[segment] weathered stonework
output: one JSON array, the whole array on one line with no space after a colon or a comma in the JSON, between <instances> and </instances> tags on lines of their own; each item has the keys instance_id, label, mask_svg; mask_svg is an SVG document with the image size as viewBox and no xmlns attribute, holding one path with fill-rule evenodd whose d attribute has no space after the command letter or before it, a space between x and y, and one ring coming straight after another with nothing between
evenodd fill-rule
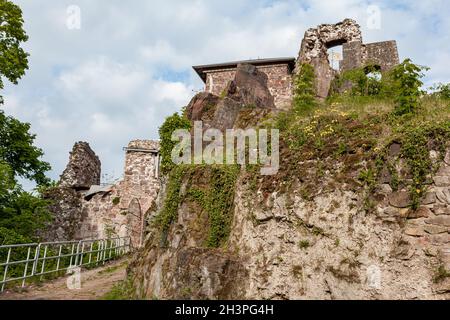
<instances>
[{"instance_id":1,"label":"weathered stonework","mask_svg":"<svg viewBox=\"0 0 450 320\"><path fill-rule=\"evenodd\" d=\"M368 65L374 65L379 68L382 72L387 71L399 63L396 41L391 41L363 44L360 27L354 20L346 19L336 24L323 24L315 28L308 29L302 41L301 47L297 61L297 72L301 64L306 63L310 64L315 68L317 97L322 98L326 98L329 93L331 83L338 72L330 67L327 50L338 45L343 45L343 59L340 64L340 72L343 72Z\"/></svg>"},{"instance_id":2,"label":"weathered stonework","mask_svg":"<svg viewBox=\"0 0 450 320\"><path fill-rule=\"evenodd\" d=\"M432 184L419 209L414 211L406 206L411 205L408 188L394 192L390 186L384 183L377 185L375 195L378 200L373 211L367 212L362 209L365 194L337 182L334 190L316 194L310 200L305 200L301 193L302 183L294 180L289 193L277 192L267 194L260 190L254 191L243 181L238 180L234 201L234 217L228 242L221 248L216 249L204 248L204 234L201 227L207 220L201 208L187 201L182 202L178 208L178 215L166 237L167 245L160 247L158 229L150 232L144 248L133 259L129 269L138 294L148 298L171 299L368 299L450 299L450 282L448 278L436 282L436 273L439 267L450 268L450 214L436 214L436 208L450 208L447 197L450 186L442 187ZM439 174L447 175L449 164L443 162ZM161 208L165 196L163 191L156 205ZM181 188L181 199L187 193L186 188ZM446 157L450 159L450 149Z\"/></svg>"},{"instance_id":3,"label":"weathered stonework","mask_svg":"<svg viewBox=\"0 0 450 320\"><path fill-rule=\"evenodd\" d=\"M60 178L60 186L72 188L79 190L84 190L89 189L91 185L100 185L101 163L99 159L91 149L88 143L84 142L76 142L70 154L69 162L66 168Z\"/></svg>"},{"instance_id":4,"label":"weathered stonework","mask_svg":"<svg viewBox=\"0 0 450 320\"><path fill-rule=\"evenodd\" d=\"M126 150L124 178L116 184L107 186L100 186L100 171L98 158L86 143L76 143L72 152L69 163L61 178L60 186L49 192L47 198L54 201L49 210L54 213L55 219L51 226L50 232L46 232L44 237L49 240L67 240L96 238L107 238L117 236L123 237L130 236L133 247L140 247L144 235L146 214L150 209L159 190L159 142L147 140L136 140L130 142ZM91 172L94 178L88 179Z\"/></svg>"},{"instance_id":5,"label":"weathered stonework","mask_svg":"<svg viewBox=\"0 0 450 320\"><path fill-rule=\"evenodd\" d=\"M107 188L91 194L87 193L84 195L83 208L83 217L78 234L78 238L102 238L114 236L130 236L134 247L139 247L143 240L146 223L146 215L153 203L159 190L159 145L158 141L142 140L136 140L129 143L126 153L124 173L124 178L116 184Z\"/></svg>"},{"instance_id":6,"label":"weathered stonework","mask_svg":"<svg viewBox=\"0 0 450 320\"><path fill-rule=\"evenodd\" d=\"M218 96L222 96L229 82L235 78L237 64L244 63L253 65L260 71L266 73L268 80L268 88L274 98L275 108L280 109L288 109L291 104L293 94L292 79L293 75L298 72L300 65L304 63L310 64L315 68L316 82L316 90L318 98L326 98L329 94L331 82L338 73L369 65L373 65L381 71L387 71L399 63L396 41L389 41L363 44L360 27L354 20L346 19L341 22L334 24L323 24L307 30L302 41L300 51L295 63L293 58L260 59L199 66L193 67L205 83L205 92ZM336 71L330 65L327 50L338 45L343 45L343 59L340 63L340 70Z\"/></svg>"},{"instance_id":7,"label":"weathered stonework","mask_svg":"<svg viewBox=\"0 0 450 320\"><path fill-rule=\"evenodd\" d=\"M233 64L217 65L218 67L202 66L206 70L197 71L204 75L205 81L205 92L206 92L219 96L223 95L225 89L230 81L232 81L235 77L238 64L243 63L253 65L261 72L267 76L267 86L274 99L275 107L279 109L285 109L289 108L292 97L292 74L294 58L284 58L279 61L273 61L272 59L267 62L263 62L266 60L254 60L239 62ZM201 67L193 67L197 69Z\"/></svg>"}]
</instances>

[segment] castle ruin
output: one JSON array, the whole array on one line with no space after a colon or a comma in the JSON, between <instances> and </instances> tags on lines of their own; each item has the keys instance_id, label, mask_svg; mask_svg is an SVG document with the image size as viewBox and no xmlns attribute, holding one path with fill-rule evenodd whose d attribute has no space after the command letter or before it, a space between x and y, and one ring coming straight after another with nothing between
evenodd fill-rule
<instances>
[{"instance_id":1,"label":"castle ruin","mask_svg":"<svg viewBox=\"0 0 450 320\"><path fill-rule=\"evenodd\" d=\"M220 96L230 81L234 79L238 64L248 64L253 65L260 71L267 75L267 85L273 97L277 109L289 109L292 98L292 77L303 63L311 64L315 68L316 82L316 92L318 97L323 99L328 96L331 83L337 74L353 69L371 65L383 72L388 71L400 62L395 40L363 44L360 27L354 20L346 19L341 22L334 24L322 24L315 28L308 29L305 33L297 59L293 57L249 60L196 66L192 67L205 84L205 92ZM340 45L343 47L343 55L338 72L330 66L327 50Z\"/></svg>"},{"instance_id":2,"label":"castle ruin","mask_svg":"<svg viewBox=\"0 0 450 320\"><path fill-rule=\"evenodd\" d=\"M55 220L45 236L48 240L56 240L91 239L129 236L134 247L140 247L144 241L146 222L146 214L150 209L159 191L159 142L150 140L134 140L125 149L125 162L123 179L113 185L100 185L101 165L98 158L87 143L79 142L75 144L71 153L68 165L61 176L59 186L45 195L54 202L50 208L55 214Z\"/></svg>"},{"instance_id":3,"label":"castle ruin","mask_svg":"<svg viewBox=\"0 0 450 320\"><path fill-rule=\"evenodd\" d=\"M353 20L347 19L337 24L324 24L306 31L301 46L298 58L281 58L249 60L198 66L193 67L205 84L205 91L194 96L187 109L191 120L210 121L207 110L209 104L217 104L215 119L210 125L219 128L226 129L235 122L238 112L242 106L249 103L265 110L290 108L293 94L292 80L302 64L307 63L314 67L316 76L316 93L319 98L327 98L331 83L338 72L330 66L327 50L338 45L343 45L343 59L340 64L340 73L370 64L376 66L382 71L387 71L399 63L396 41L391 41L363 44L359 25ZM47 240L67 240L93 238L104 238L114 236L130 236L134 247L140 247L144 240L147 220L161 186L159 174L159 141L138 140L129 142L126 152L124 178L114 185L100 185L101 162L86 142L76 143L71 154L67 167L61 176L60 185L47 193L46 198L53 200L50 210L55 214L55 220L44 236ZM220 99L223 94L228 99Z\"/></svg>"}]
</instances>

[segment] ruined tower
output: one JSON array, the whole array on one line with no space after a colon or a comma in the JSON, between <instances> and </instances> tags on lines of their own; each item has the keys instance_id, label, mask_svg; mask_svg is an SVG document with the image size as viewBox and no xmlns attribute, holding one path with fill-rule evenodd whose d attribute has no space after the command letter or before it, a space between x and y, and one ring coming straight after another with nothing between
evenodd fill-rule
<instances>
[{"instance_id":1,"label":"ruined tower","mask_svg":"<svg viewBox=\"0 0 450 320\"><path fill-rule=\"evenodd\" d=\"M336 46L343 45L343 59L340 65L340 72L343 72L368 65L373 65L383 72L389 70L399 63L396 41L389 41L363 44L360 27L354 20L346 19L341 22L334 24L322 24L315 28L311 28L306 31L302 41L300 50L296 64L296 72L302 63L309 63L315 68L317 97L322 98L327 98L330 88L331 82L338 72L331 67L328 58L327 50Z\"/></svg>"}]
</instances>

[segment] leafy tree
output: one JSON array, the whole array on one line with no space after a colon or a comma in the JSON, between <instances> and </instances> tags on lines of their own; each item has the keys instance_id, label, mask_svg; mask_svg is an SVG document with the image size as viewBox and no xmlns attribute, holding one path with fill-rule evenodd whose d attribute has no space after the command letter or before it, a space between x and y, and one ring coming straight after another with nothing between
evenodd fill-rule
<instances>
[{"instance_id":1,"label":"leafy tree","mask_svg":"<svg viewBox=\"0 0 450 320\"><path fill-rule=\"evenodd\" d=\"M35 139L35 135L29 133L30 125L29 123L23 123L12 117L6 116L3 111L0 111L0 160L9 165L15 176L19 176L25 178L33 180L39 185L46 185L49 181L44 173L50 169L50 165L46 162L40 159L43 155L43 151L39 148L33 145Z\"/></svg>"},{"instance_id":2,"label":"leafy tree","mask_svg":"<svg viewBox=\"0 0 450 320\"><path fill-rule=\"evenodd\" d=\"M51 217L47 210L48 202L37 196L23 191L16 179L20 177L33 180L40 186L45 186L50 182L44 173L50 169L50 165L46 162L41 160L43 154L42 150L34 146L35 135L30 133L30 124L21 122L13 117L7 116L0 109L0 244L7 243L15 243L35 240L38 232ZM23 28L22 10L9 0L0 0L0 90L4 88L4 82L5 78L16 85L28 68L28 54L21 48L21 44L29 39ZM4 103L0 95L0 104Z\"/></svg>"},{"instance_id":3,"label":"leafy tree","mask_svg":"<svg viewBox=\"0 0 450 320\"><path fill-rule=\"evenodd\" d=\"M293 109L297 112L302 112L308 110L316 104L315 79L314 67L307 63L300 65L300 69L297 75L295 75L293 82L294 88Z\"/></svg>"},{"instance_id":4,"label":"leafy tree","mask_svg":"<svg viewBox=\"0 0 450 320\"><path fill-rule=\"evenodd\" d=\"M19 79L23 76L28 68L28 54L20 47L22 43L27 41L28 37L23 28L23 23L22 12L20 8L9 0L0 0L0 90L4 88L3 77L15 84L17 84ZM0 104L3 104L3 99L0 95Z\"/></svg>"},{"instance_id":5,"label":"leafy tree","mask_svg":"<svg viewBox=\"0 0 450 320\"><path fill-rule=\"evenodd\" d=\"M403 62L391 70L390 75L392 81L394 96L394 100L396 105L394 111L394 115L402 115L414 112L417 108L419 104L419 99L422 93L421 89L420 89L423 83L420 79L424 77L423 71L429 68L413 64L410 59L405 59Z\"/></svg>"},{"instance_id":6,"label":"leafy tree","mask_svg":"<svg viewBox=\"0 0 450 320\"><path fill-rule=\"evenodd\" d=\"M159 133L161 141L160 146L160 153L162 158L161 163L161 170L163 173L167 173L175 166L171 158L171 154L175 144L171 137L173 132L178 129L190 129L191 125L189 120L183 115L185 114L180 115L177 112L167 118L163 124L159 129Z\"/></svg>"},{"instance_id":7,"label":"leafy tree","mask_svg":"<svg viewBox=\"0 0 450 320\"><path fill-rule=\"evenodd\" d=\"M33 240L38 237L38 231L43 229L46 223L51 220L51 215L47 209L49 202L33 195L20 189L14 191L14 194L10 196L9 200L5 203L3 207L0 207L0 227L12 230L16 233L28 239Z\"/></svg>"}]
</instances>

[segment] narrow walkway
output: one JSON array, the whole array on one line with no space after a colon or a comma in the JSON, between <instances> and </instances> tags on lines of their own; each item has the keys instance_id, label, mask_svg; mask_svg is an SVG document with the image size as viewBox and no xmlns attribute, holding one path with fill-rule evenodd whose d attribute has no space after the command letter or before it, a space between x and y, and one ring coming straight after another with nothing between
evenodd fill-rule
<instances>
[{"instance_id":1,"label":"narrow walkway","mask_svg":"<svg viewBox=\"0 0 450 320\"><path fill-rule=\"evenodd\" d=\"M109 263L105 266L90 270L85 270L81 272L81 289L68 289L67 284L67 277L62 277L39 286L34 285L23 289L7 290L0 295L0 300L94 300L101 299L105 294L109 292L116 283L125 279L126 273L126 267L128 263L128 259L122 259L117 261Z\"/></svg>"}]
</instances>

